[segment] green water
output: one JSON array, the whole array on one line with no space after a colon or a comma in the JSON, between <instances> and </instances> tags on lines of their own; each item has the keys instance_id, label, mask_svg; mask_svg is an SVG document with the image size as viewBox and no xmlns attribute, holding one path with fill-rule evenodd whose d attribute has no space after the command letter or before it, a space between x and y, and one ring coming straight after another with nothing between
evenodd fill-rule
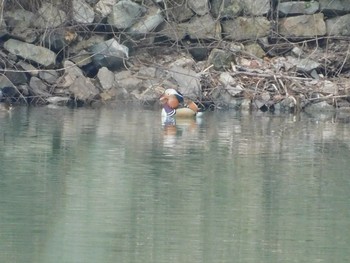
<instances>
[{"instance_id":1,"label":"green water","mask_svg":"<svg viewBox=\"0 0 350 263\"><path fill-rule=\"evenodd\" d=\"M346 118L339 119L329 116L322 118L306 116L277 116L270 114L241 115L233 112L221 113L209 113L200 120L180 120L175 126L163 127L158 111L106 109L97 110L83 109L17 108L10 114L0 112L0 262L11 263L91 263L129 262L133 263L256 262L268 263L275 262L350 262L350 230L350 126Z\"/></svg>"}]
</instances>

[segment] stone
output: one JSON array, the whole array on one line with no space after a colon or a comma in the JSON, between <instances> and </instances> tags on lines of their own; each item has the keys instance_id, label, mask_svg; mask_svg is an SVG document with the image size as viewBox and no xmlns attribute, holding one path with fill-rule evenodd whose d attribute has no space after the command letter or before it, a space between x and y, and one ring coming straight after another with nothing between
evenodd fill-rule
<instances>
[{"instance_id":1,"label":"stone","mask_svg":"<svg viewBox=\"0 0 350 263\"><path fill-rule=\"evenodd\" d=\"M32 77L30 80L29 84L30 90L31 95L36 96L42 97L47 98L45 97L50 97L51 95L48 91L48 86L40 79L36 77Z\"/></svg>"},{"instance_id":2,"label":"stone","mask_svg":"<svg viewBox=\"0 0 350 263\"><path fill-rule=\"evenodd\" d=\"M116 39L112 38L112 39L96 44L89 48L92 53L92 60L94 64L97 68L106 67L109 69L114 70L124 66L124 60L128 58L128 54L129 50L125 45L119 44Z\"/></svg>"},{"instance_id":3,"label":"stone","mask_svg":"<svg viewBox=\"0 0 350 263\"><path fill-rule=\"evenodd\" d=\"M202 16L208 13L209 11L209 9L208 0L188 0L187 3L188 5L197 15Z\"/></svg>"},{"instance_id":4,"label":"stone","mask_svg":"<svg viewBox=\"0 0 350 263\"><path fill-rule=\"evenodd\" d=\"M32 21L33 25L38 28L44 29L57 27L61 25L67 20L67 16L66 13L54 5L53 4L44 2L41 7L37 12Z\"/></svg>"},{"instance_id":5,"label":"stone","mask_svg":"<svg viewBox=\"0 0 350 263\"><path fill-rule=\"evenodd\" d=\"M163 23L161 26L161 27L158 32L159 35L162 36L166 37L173 41L180 41L184 38L185 38L187 30L187 25L186 23L178 24L173 22L169 22L167 23Z\"/></svg>"},{"instance_id":6,"label":"stone","mask_svg":"<svg viewBox=\"0 0 350 263\"><path fill-rule=\"evenodd\" d=\"M49 67L53 66L56 62L56 54L52 51L46 48L27 43L18 40L12 39L8 39L4 44L4 48L9 52L17 56L19 56L25 59L32 61L45 67Z\"/></svg>"},{"instance_id":7,"label":"stone","mask_svg":"<svg viewBox=\"0 0 350 263\"><path fill-rule=\"evenodd\" d=\"M200 17L196 17L190 21L187 25L187 32L190 38L193 39L220 39L221 37L221 29L220 22L217 21L212 18L210 14L205 15Z\"/></svg>"},{"instance_id":8,"label":"stone","mask_svg":"<svg viewBox=\"0 0 350 263\"><path fill-rule=\"evenodd\" d=\"M126 29L134 25L143 14L146 13L146 8L140 5L129 0L122 0L113 6L112 11L108 16L107 18L107 22L111 25L121 30L122 29Z\"/></svg>"},{"instance_id":9,"label":"stone","mask_svg":"<svg viewBox=\"0 0 350 263\"><path fill-rule=\"evenodd\" d=\"M234 0L212 0L211 3L211 12L215 18L228 18L232 19L236 17L242 13L243 12L243 8L238 1Z\"/></svg>"},{"instance_id":10,"label":"stone","mask_svg":"<svg viewBox=\"0 0 350 263\"><path fill-rule=\"evenodd\" d=\"M67 88L71 86L74 83L75 79L81 76L84 76L82 70L74 63L68 60L64 62L63 67L65 69L64 73L57 81L57 87L60 88Z\"/></svg>"},{"instance_id":11,"label":"stone","mask_svg":"<svg viewBox=\"0 0 350 263\"><path fill-rule=\"evenodd\" d=\"M330 112L334 112L335 110L335 108L331 105L329 104L325 101L321 101L321 102L309 104L309 105L305 107L305 112L310 113Z\"/></svg>"},{"instance_id":12,"label":"stone","mask_svg":"<svg viewBox=\"0 0 350 263\"><path fill-rule=\"evenodd\" d=\"M259 44L255 43L253 43L251 44L245 45L245 51L259 58L262 58L266 56L266 55L265 51L261 48Z\"/></svg>"},{"instance_id":13,"label":"stone","mask_svg":"<svg viewBox=\"0 0 350 263\"><path fill-rule=\"evenodd\" d=\"M336 15L343 15L350 12L350 1L346 0L318 0L320 7L321 12L322 12L328 15L329 14L333 16Z\"/></svg>"},{"instance_id":14,"label":"stone","mask_svg":"<svg viewBox=\"0 0 350 263\"><path fill-rule=\"evenodd\" d=\"M169 19L170 21L174 21L178 23L179 23L187 21L192 17L193 17L194 13L187 5L179 5L175 3L174 4L172 7L168 7L168 10L166 14L168 20Z\"/></svg>"},{"instance_id":15,"label":"stone","mask_svg":"<svg viewBox=\"0 0 350 263\"><path fill-rule=\"evenodd\" d=\"M258 38L266 36L269 34L271 27L270 22L264 17L239 17L233 20L227 20L222 22L222 26L223 36L227 39L236 41L247 40L255 40Z\"/></svg>"},{"instance_id":16,"label":"stone","mask_svg":"<svg viewBox=\"0 0 350 263\"><path fill-rule=\"evenodd\" d=\"M34 18L34 13L31 12L23 9L16 9L12 11L7 11L5 14L5 19L6 19L11 36L28 43L33 43L37 40L38 36L37 30L36 32L35 29L31 27L31 22Z\"/></svg>"},{"instance_id":17,"label":"stone","mask_svg":"<svg viewBox=\"0 0 350 263\"><path fill-rule=\"evenodd\" d=\"M72 8L73 20L78 23L84 24L89 23L93 23L95 14L93 8L89 5L83 0L72 0Z\"/></svg>"},{"instance_id":18,"label":"stone","mask_svg":"<svg viewBox=\"0 0 350 263\"><path fill-rule=\"evenodd\" d=\"M258 0L260 1L252 0L240 0L240 2L243 7L243 13L244 15L259 16L266 15L270 10L270 0Z\"/></svg>"},{"instance_id":19,"label":"stone","mask_svg":"<svg viewBox=\"0 0 350 263\"><path fill-rule=\"evenodd\" d=\"M194 71L188 68L184 68L179 66L174 65L170 68L169 73L170 77L175 80L178 85L179 88L178 88L181 93L190 98L194 99L198 97L201 97L201 89L200 80L197 73Z\"/></svg>"},{"instance_id":20,"label":"stone","mask_svg":"<svg viewBox=\"0 0 350 263\"><path fill-rule=\"evenodd\" d=\"M117 0L99 0L94 7L95 13L101 17L104 18L108 16L112 11L113 6L119 1Z\"/></svg>"},{"instance_id":21,"label":"stone","mask_svg":"<svg viewBox=\"0 0 350 263\"><path fill-rule=\"evenodd\" d=\"M327 35L334 36L350 36L350 14L348 14L346 15L328 19L326 21Z\"/></svg>"},{"instance_id":22,"label":"stone","mask_svg":"<svg viewBox=\"0 0 350 263\"><path fill-rule=\"evenodd\" d=\"M287 62L293 65L297 70L298 71L306 72L310 73L311 71L321 67L321 64L308 58L296 58L289 56L287 58Z\"/></svg>"},{"instance_id":23,"label":"stone","mask_svg":"<svg viewBox=\"0 0 350 263\"><path fill-rule=\"evenodd\" d=\"M233 53L232 52L228 52L220 49L213 49L210 53L208 59L208 63L211 65L213 65L214 69L218 70L222 70L226 68L231 68L231 62L234 62L235 57Z\"/></svg>"},{"instance_id":24,"label":"stone","mask_svg":"<svg viewBox=\"0 0 350 263\"><path fill-rule=\"evenodd\" d=\"M144 35L155 30L164 20L163 16L161 15L160 10L156 9L153 9L153 11L150 11L145 15L139 19L137 23L136 23L128 29L128 32L134 35Z\"/></svg>"},{"instance_id":25,"label":"stone","mask_svg":"<svg viewBox=\"0 0 350 263\"><path fill-rule=\"evenodd\" d=\"M308 2L304 1L293 1L289 2L279 3L277 9L279 16L296 15L308 15L316 13L319 9L320 7L319 2L315 1Z\"/></svg>"},{"instance_id":26,"label":"stone","mask_svg":"<svg viewBox=\"0 0 350 263\"><path fill-rule=\"evenodd\" d=\"M69 90L72 96L77 100L87 101L92 100L95 96L99 94L99 91L89 78L87 78L83 76L80 76L75 79L73 83L69 88Z\"/></svg>"},{"instance_id":27,"label":"stone","mask_svg":"<svg viewBox=\"0 0 350 263\"><path fill-rule=\"evenodd\" d=\"M39 74L39 78L41 79L47 83L52 85L56 83L59 77L59 76L58 72L54 70L49 70L51 71L40 71Z\"/></svg>"},{"instance_id":28,"label":"stone","mask_svg":"<svg viewBox=\"0 0 350 263\"><path fill-rule=\"evenodd\" d=\"M279 20L278 29L279 34L286 37L309 37L322 36L326 34L326 25L324 19L324 15L321 13L311 15L304 15L285 18Z\"/></svg>"},{"instance_id":29,"label":"stone","mask_svg":"<svg viewBox=\"0 0 350 263\"><path fill-rule=\"evenodd\" d=\"M27 83L29 79L26 73L25 72L15 71L5 71L5 76L10 80L12 84L16 86L19 85Z\"/></svg>"},{"instance_id":30,"label":"stone","mask_svg":"<svg viewBox=\"0 0 350 263\"><path fill-rule=\"evenodd\" d=\"M338 88L337 84L332 82L328 80L326 80L319 83L319 91L324 94L338 94Z\"/></svg>"},{"instance_id":31,"label":"stone","mask_svg":"<svg viewBox=\"0 0 350 263\"><path fill-rule=\"evenodd\" d=\"M211 11L214 17L219 18L230 18L232 19L236 17L241 15L254 16L259 16L266 15L270 10L270 0L258 0L260 1L252 0L211 0Z\"/></svg>"},{"instance_id":32,"label":"stone","mask_svg":"<svg viewBox=\"0 0 350 263\"><path fill-rule=\"evenodd\" d=\"M97 74L97 79L101 86L103 90L109 90L114 87L115 84L114 73L106 68L107 67L104 67L100 68Z\"/></svg>"}]
</instances>

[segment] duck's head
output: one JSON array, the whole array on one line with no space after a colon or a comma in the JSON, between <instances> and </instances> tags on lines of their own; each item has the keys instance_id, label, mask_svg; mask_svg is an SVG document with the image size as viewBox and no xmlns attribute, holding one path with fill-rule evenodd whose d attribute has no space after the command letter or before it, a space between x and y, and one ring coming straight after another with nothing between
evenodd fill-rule
<instances>
[{"instance_id":1,"label":"duck's head","mask_svg":"<svg viewBox=\"0 0 350 263\"><path fill-rule=\"evenodd\" d=\"M184 98L182 94L178 91L174 89L170 88L168 89L166 89L164 93L160 98L160 102L163 104L167 102L173 102L174 106L177 104L177 106L184 101ZM175 104L175 99L178 102L176 103ZM172 107L175 108L177 107Z\"/></svg>"}]
</instances>

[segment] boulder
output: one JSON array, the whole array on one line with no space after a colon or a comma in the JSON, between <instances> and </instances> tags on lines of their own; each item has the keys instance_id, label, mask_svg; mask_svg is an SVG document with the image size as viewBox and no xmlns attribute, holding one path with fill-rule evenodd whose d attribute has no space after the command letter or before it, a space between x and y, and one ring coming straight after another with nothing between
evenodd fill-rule
<instances>
[{"instance_id":1,"label":"boulder","mask_svg":"<svg viewBox=\"0 0 350 263\"><path fill-rule=\"evenodd\" d=\"M111 70L118 69L124 65L124 60L128 58L128 53L129 51L127 47L123 45L118 43L117 39L112 38L112 39L96 44L89 48L92 53L92 60L94 64L97 68L106 67Z\"/></svg>"},{"instance_id":2,"label":"boulder","mask_svg":"<svg viewBox=\"0 0 350 263\"><path fill-rule=\"evenodd\" d=\"M321 13L311 15L304 15L284 18L279 20L278 29L278 33L286 37L309 37L322 36L326 34L326 25L324 19L324 15Z\"/></svg>"},{"instance_id":3,"label":"boulder","mask_svg":"<svg viewBox=\"0 0 350 263\"><path fill-rule=\"evenodd\" d=\"M179 23L187 21L192 17L193 17L194 13L187 5L179 5L175 3L174 3L172 7L168 6L168 8L165 15L166 15L167 19L170 20L169 22L173 21Z\"/></svg>"},{"instance_id":4,"label":"boulder","mask_svg":"<svg viewBox=\"0 0 350 263\"><path fill-rule=\"evenodd\" d=\"M221 29L220 22L213 19L211 15L207 14L208 15L194 17L187 25L187 32L190 38L193 39L217 39L217 40L221 38Z\"/></svg>"},{"instance_id":5,"label":"boulder","mask_svg":"<svg viewBox=\"0 0 350 263\"><path fill-rule=\"evenodd\" d=\"M308 15L316 13L319 9L320 8L319 3L320 2L314 1L309 2L303 1L292 1L288 2L278 3L277 9L279 16L296 15Z\"/></svg>"},{"instance_id":6,"label":"boulder","mask_svg":"<svg viewBox=\"0 0 350 263\"><path fill-rule=\"evenodd\" d=\"M334 36L350 36L350 14L345 15L329 19L326 20L327 35Z\"/></svg>"},{"instance_id":7,"label":"boulder","mask_svg":"<svg viewBox=\"0 0 350 263\"><path fill-rule=\"evenodd\" d=\"M95 12L99 17L104 18L108 16L112 11L113 6L117 3L117 0L99 0L94 7Z\"/></svg>"},{"instance_id":8,"label":"boulder","mask_svg":"<svg viewBox=\"0 0 350 263\"><path fill-rule=\"evenodd\" d=\"M56 6L50 3L44 2L41 7L37 12L32 21L32 24L36 27L42 29L52 28L57 27L61 25L67 20L67 16L65 12L60 9Z\"/></svg>"},{"instance_id":9,"label":"boulder","mask_svg":"<svg viewBox=\"0 0 350 263\"><path fill-rule=\"evenodd\" d=\"M309 104L306 108L305 106L305 112L310 113L330 112L334 112L335 111L335 107L334 107L325 101L321 101L321 102Z\"/></svg>"},{"instance_id":10,"label":"boulder","mask_svg":"<svg viewBox=\"0 0 350 263\"><path fill-rule=\"evenodd\" d=\"M209 65L213 65L214 69L218 70L222 70L226 68L231 68L231 62L234 62L235 58L234 54L232 52L228 52L220 49L213 49L210 53L208 59L208 63Z\"/></svg>"},{"instance_id":11,"label":"boulder","mask_svg":"<svg viewBox=\"0 0 350 263\"><path fill-rule=\"evenodd\" d=\"M241 15L254 16L260 16L265 15L269 12L270 8L270 0L262 0L258 1L254 0L211 0L211 6L212 14L217 18L230 18L232 19L236 17Z\"/></svg>"},{"instance_id":12,"label":"boulder","mask_svg":"<svg viewBox=\"0 0 350 263\"><path fill-rule=\"evenodd\" d=\"M87 78L83 76L80 76L75 79L73 83L69 88L71 95L75 100L88 101L92 100L94 98L99 94L99 90L96 87L92 82L90 78Z\"/></svg>"},{"instance_id":13,"label":"boulder","mask_svg":"<svg viewBox=\"0 0 350 263\"><path fill-rule=\"evenodd\" d=\"M48 91L48 86L40 79L36 77L32 77L30 80L29 85L31 95L34 96L46 98L51 96L51 95Z\"/></svg>"},{"instance_id":14,"label":"boulder","mask_svg":"<svg viewBox=\"0 0 350 263\"><path fill-rule=\"evenodd\" d=\"M309 73L312 71L321 67L321 64L311 59L307 58L296 58L289 56L287 56L287 63L289 63L295 67L297 71L305 72Z\"/></svg>"},{"instance_id":15,"label":"boulder","mask_svg":"<svg viewBox=\"0 0 350 263\"><path fill-rule=\"evenodd\" d=\"M199 77L197 73L190 69L181 67L176 65L174 65L169 69L170 76L173 80L174 79L178 86L179 91L186 96L193 99L200 97L201 97L201 88L200 81Z\"/></svg>"},{"instance_id":16,"label":"boulder","mask_svg":"<svg viewBox=\"0 0 350 263\"><path fill-rule=\"evenodd\" d=\"M126 29L130 27L136 23L139 19L141 17L146 13L146 9L145 7L133 2L129 0L122 0L113 6L112 11L108 16L107 20L108 24L109 24L121 30L122 29Z\"/></svg>"},{"instance_id":17,"label":"boulder","mask_svg":"<svg viewBox=\"0 0 350 263\"><path fill-rule=\"evenodd\" d=\"M115 86L115 81L114 77L115 77L113 72L109 70L105 67L101 67L103 68L100 68L97 74L97 79L100 84L101 88L104 90L109 90Z\"/></svg>"},{"instance_id":18,"label":"boulder","mask_svg":"<svg viewBox=\"0 0 350 263\"><path fill-rule=\"evenodd\" d=\"M46 82L47 83L52 85L56 83L59 77L59 73L58 72L54 70L49 70L51 71L40 71L39 74L39 78Z\"/></svg>"},{"instance_id":19,"label":"boulder","mask_svg":"<svg viewBox=\"0 0 350 263\"><path fill-rule=\"evenodd\" d=\"M270 10L270 0L258 0L260 1L252 0L240 0L240 2L243 7L243 12L244 15L253 16L259 16L266 15Z\"/></svg>"},{"instance_id":20,"label":"boulder","mask_svg":"<svg viewBox=\"0 0 350 263\"><path fill-rule=\"evenodd\" d=\"M52 51L46 48L27 43L18 40L12 39L8 39L4 44L4 48L9 52L17 56L19 56L25 59L32 61L45 67L49 67L53 66L56 62L56 54Z\"/></svg>"},{"instance_id":21,"label":"boulder","mask_svg":"<svg viewBox=\"0 0 350 263\"><path fill-rule=\"evenodd\" d=\"M233 20L227 20L222 22L222 26L223 36L227 39L236 41L247 40L255 40L258 38L266 36L269 34L271 27L270 22L264 17L238 17Z\"/></svg>"},{"instance_id":22,"label":"boulder","mask_svg":"<svg viewBox=\"0 0 350 263\"><path fill-rule=\"evenodd\" d=\"M160 30L159 28L158 34L161 36L166 37L173 41L181 41L186 36L187 32L187 24L185 23L178 24L173 22L162 23Z\"/></svg>"},{"instance_id":23,"label":"boulder","mask_svg":"<svg viewBox=\"0 0 350 263\"><path fill-rule=\"evenodd\" d=\"M12 11L7 11L5 14L5 19L7 22L8 27L10 35L18 39L28 43L33 43L37 40L38 36L38 32L33 29L35 28L31 28L31 22L34 18L34 13L31 12L23 9L16 9Z\"/></svg>"},{"instance_id":24,"label":"boulder","mask_svg":"<svg viewBox=\"0 0 350 263\"><path fill-rule=\"evenodd\" d=\"M72 13L73 17L72 17L75 22L83 24L90 23L91 23L95 20L94 19L95 14L93 8L89 5L83 0L72 0Z\"/></svg>"},{"instance_id":25,"label":"boulder","mask_svg":"<svg viewBox=\"0 0 350 263\"><path fill-rule=\"evenodd\" d=\"M243 10L243 9L239 2L235 0L212 0L211 3L211 12L215 18L228 18L232 19L242 14Z\"/></svg>"},{"instance_id":26,"label":"boulder","mask_svg":"<svg viewBox=\"0 0 350 263\"><path fill-rule=\"evenodd\" d=\"M128 32L134 35L144 35L155 30L164 20L163 16L161 15L160 10L156 9L150 9L148 13L139 19L137 23L136 23L128 29Z\"/></svg>"},{"instance_id":27,"label":"boulder","mask_svg":"<svg viewBox=\"0 0 350 263\"><path fill-rule=\"evenodd\" d=\"M208 0L188 0L187 3L187 4L197 15L202 16L208 13L209 11L209 7Z\"/></svg>"},{"instance_id":28,"label":"boulder","mask_svg":"<svg viewBox=\"0 0 350 263\"><path fill-rule=\"evenodd\" d=\"M64 69L65 70L63 75L57 80L57 85L55 85L59 88L64 88L64 89L69 87L74 83L75 79L81 76L84 76L82 71L77 65L72 62L67 60L68 61L65 61L63 65Z\"/></svg>"},{"instance_id":29,"label":"boulder","mask_svg":"<svg viewBox=\"0 0 350 263\"><path fill-rule=\"evenodd\" d=\"M343 15L350 12L350 1L344 0L318 0L320 7L321 12L325 13L325 14L333 16L336 15Z\"/></svg>"},{"instance_id":30,"label":"boulder","mask_svg":"<svg viewBox=\"0 0 350 263\"><path fill-rule=\"evenodd\" d=\"M15 71L5 71L5 75L15 86L27 83L29 79L26 73L25 72Z\"/></svg>"}]
</instances>

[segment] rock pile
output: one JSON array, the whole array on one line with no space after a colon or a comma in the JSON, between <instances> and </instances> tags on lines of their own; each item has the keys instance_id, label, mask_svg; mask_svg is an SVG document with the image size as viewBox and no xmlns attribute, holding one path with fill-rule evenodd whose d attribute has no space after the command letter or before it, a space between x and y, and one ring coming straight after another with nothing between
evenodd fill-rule
<instances>
[{"instance_id":1,"label":"rock pile","mask_svg":"<svg viewBox=\"0 0 350 263\"><path fill-rule=\"evenodd\" d=\"M252 109L282 111L319 110L332 111L337 109L350 110L350 92L349 79L350 65L348 40L350 35L350 2L329 0L307 1L265 0L116 0L81 0L47 1L43 0L38 7L26 3L4 7L0 28L0 36L2 45L0 66L2 73L0 77L0 89L5 99L20 103L70 105L94 105L111 103L134 102L150 106L157 105L158 99L164 88L176 88L204 107L217 108Z\"/></svg>"}]
</instances>

